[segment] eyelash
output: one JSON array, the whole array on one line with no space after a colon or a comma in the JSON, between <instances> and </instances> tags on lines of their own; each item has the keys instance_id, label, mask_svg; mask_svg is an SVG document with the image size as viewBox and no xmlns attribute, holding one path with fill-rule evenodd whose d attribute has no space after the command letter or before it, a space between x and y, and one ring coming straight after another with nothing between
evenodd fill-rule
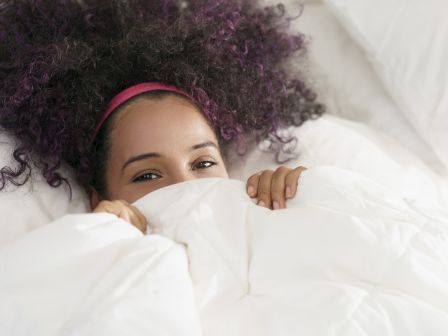
<instances>
[{"instance_id":1,"label":"eyelash","mask_svg":"<svg viewBox=\"0 0 448 336\"><path fill-rule=\"evenodd\" d=\"M150 175L155 176L159 177L158 178L162 177L160 175L152 172L147 172L138 176L134 179L132 181L133 183L137 183L142 182L155 180L157 178L144 178Z\"/></svg>"},{"instance_id":2,"label":"eyelash","mask_svg":"<svg viewBox=\"0 0 448 336\"><path fill-rule=\"evenodd\" d=\"M153 172L145 172L132 180L133 183L136 183L148 181L152 181L158 178L161 178L161 175L158 174ZM192 170L198 170L207 169L217 165L217 162L212 161L208 160L203 160L193 165ZM149 178L150 175L155 176L157 176L157 178ZM205 166L200 167L198 166L205 164Z\"/></svg>"}]
</instances>

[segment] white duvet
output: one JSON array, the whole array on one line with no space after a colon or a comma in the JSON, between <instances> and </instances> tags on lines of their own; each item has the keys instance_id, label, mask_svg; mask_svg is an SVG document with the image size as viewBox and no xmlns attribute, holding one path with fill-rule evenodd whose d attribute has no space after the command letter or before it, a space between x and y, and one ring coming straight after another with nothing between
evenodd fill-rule
<instances>
[{"instance_id":1,"label":"white duvet","mask_svg":"<svg viewBox=\"0 0 448 336\"><path fill-rule=\"evenodd\" d=\"M144 236L136 229L112 215L102 214L68 215L5 246L0 252L0 335L96 335L214 335L239 336L288 335L448 335L448 215L445 211L420 207L411 200L402 199L357 173L330 167L319 167L305 171L300 179L298 196L288 203L288 209L272 211L256 206L246 195L243 182L220 179L205 179L181 183L151 193L135 203L150 220L153 234Z\"/></svg>"}]
</instances>

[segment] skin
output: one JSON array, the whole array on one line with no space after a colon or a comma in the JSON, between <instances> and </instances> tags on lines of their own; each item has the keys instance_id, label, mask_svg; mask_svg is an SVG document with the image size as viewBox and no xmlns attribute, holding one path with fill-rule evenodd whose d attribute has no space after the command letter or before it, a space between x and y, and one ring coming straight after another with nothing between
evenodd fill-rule
<instances>
[{"instance_id":1,"label":"skin","mask_svg":"<svg viewBox=\"0 0 448 336\"><path fill-rule=\"evenodd\" d=\"M151 192L169 185L199 178L214 177L229 178L214 131L201 111L187 99L172 95L168 95L161 98L151 98L143 97L136 100L119 111L111 130L111 145L106 170L107 199L103 199L95 190L91 193L91 206L94 213L103 212L112 213L130 223L145 233L148 221L131 203ZM305 167L290 168L282 166L274 171L265 170L252 175L247 182L248 195L258 200L258 205L272 209L286 208L286 199L294 197L297 190L297 180Z\"/></svg>"}]
</instances>

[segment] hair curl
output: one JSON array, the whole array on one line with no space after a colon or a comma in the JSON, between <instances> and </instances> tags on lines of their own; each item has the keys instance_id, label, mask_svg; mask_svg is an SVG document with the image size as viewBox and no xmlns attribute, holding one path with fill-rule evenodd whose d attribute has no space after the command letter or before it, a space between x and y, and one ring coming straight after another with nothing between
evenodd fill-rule
<instances>
[{"instance_id":1,"label":"hair curl","mask_svg":"<svg viewBox=\"0 0 448 336\"><path fill-rule=\"evenodd\" d=\"M127 87L141 82L154 81L174 85L190 94L214 126L222 144L235 143L239 152L244 153L248 135L255 135L258 141L269 137L282 141L276 132L280 127L300 124L323 113L324 107L316 101L316 96L298 71L284 66L293 56L301 59L305 58L306 44L303 34L289 32L288 27L291 18L287 16L283 5L260 7L252 0L0 0L0 128L20 140L12 156L18 164L18 168L3 167L0 172L0 190L9 182L18 185L24 184L30 175L31 167L37 167L50 185L55 187L67 180L58 171L62 163L68 163L75 171L78 181L85 187L93 184L96 155L91 147L91 136L105 106L114 95Z\"/></svg>"}]
</instances>

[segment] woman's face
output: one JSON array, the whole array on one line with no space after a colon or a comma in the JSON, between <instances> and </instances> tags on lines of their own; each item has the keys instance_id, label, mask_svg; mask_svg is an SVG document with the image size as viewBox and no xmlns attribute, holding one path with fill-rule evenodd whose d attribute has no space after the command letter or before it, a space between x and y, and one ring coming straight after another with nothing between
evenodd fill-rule
<instances>
[{"instance_id":1,"label":"woman's face","mask_svg":"<svg viewBox=\"0 0 448 336\"><path fill-rule=\"evenodd\" d=\"M106 170L107 197L111 200L121 199L130 203L155 190L173 184L189 180L208 177L218 177L229 178L227 173L215 134L202 113L186 99L172 95L168 95L154 99L142 97L125 107L119 113L114 121L110 135L110 145Z\"/></svg>"}]
</instances>

